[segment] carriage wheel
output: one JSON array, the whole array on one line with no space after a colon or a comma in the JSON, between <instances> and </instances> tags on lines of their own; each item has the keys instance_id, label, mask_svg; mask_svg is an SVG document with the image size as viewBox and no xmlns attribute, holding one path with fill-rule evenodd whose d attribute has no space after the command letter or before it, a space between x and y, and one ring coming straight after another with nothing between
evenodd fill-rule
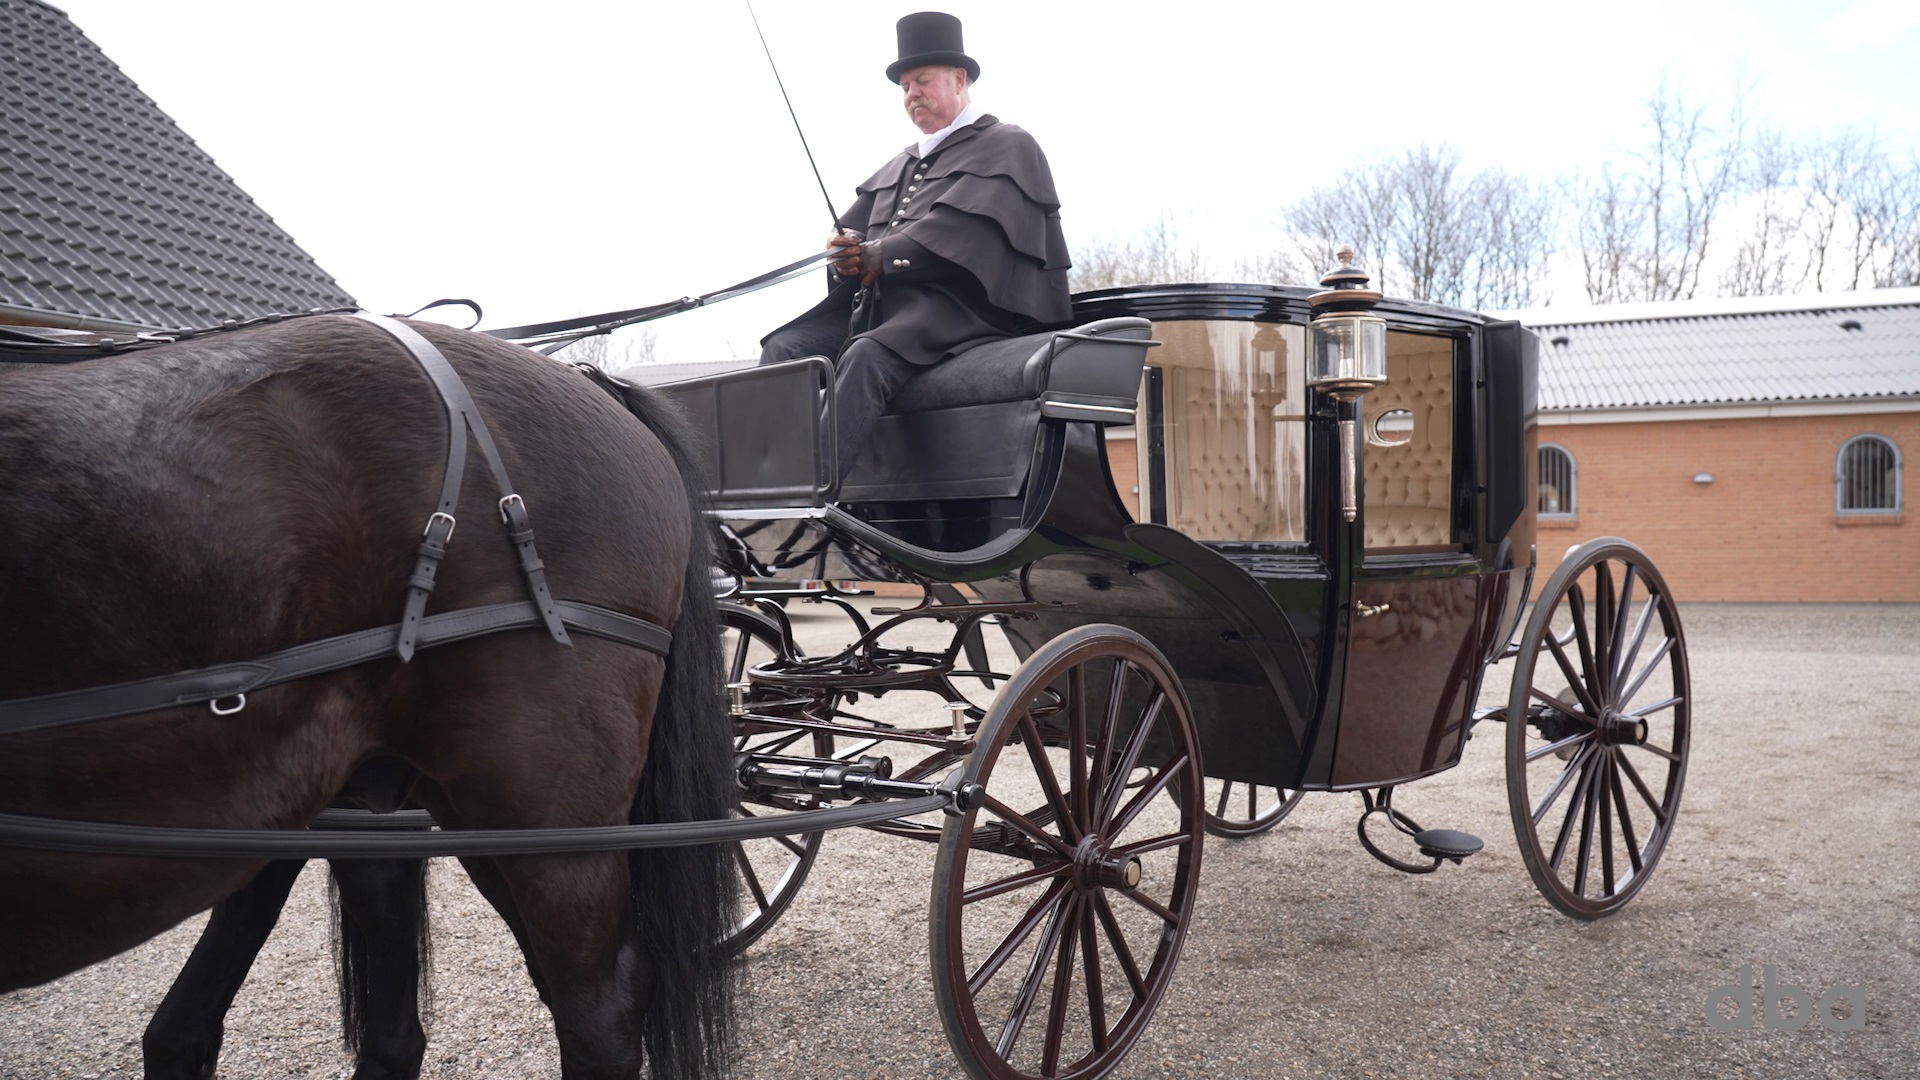
<instances>
[{"instance_id":1,"label":"carriage wheel","mask_svg":"<svg viewBox=\"0 0 1920 1080\"><path fill-rule=\"evenodd\" d=\"M1299 790L1210 778L1206 782L1206 832L1216 836L1234 839L1251 837L1272 829L1292 811L1305 793Z\"/></svg>"},{"instance_id":2,"label":"carriage wheel","mask_svg":"<svg viewBox=\"0 0 1920 1080\"><path fill-rule=\"evenodd\" d=\"M1521 853L1537 887L1555 907L1576 918L1595 919L1620 909L1644 886L1665 848L1678 810L1690 747L1690 685L1684 637L1675 605L1661 576L1638 547L1607 537L1578 546L1550 577L1526 627L1518 652L1508 713L1507 750L1509 803Z\"/></svg>"},{"instance_id":3,"label":"carriage wheel","mask_svg":"<svg viewBox=\"0 0 1920 1080\"><path fill-rule=\"evenodd\" d=\"M976 748L964 767L964 779L985 786L985 803L947 820L936 863L930 929L935 988L943 1023L960 1063L974 1080L1102 1077L1114 1068L1138 1039L1170 981L1191 920L1203 843L1203 775L1189 702L1164 656L1137 634L1115 626L1089 625L1060 636L1035 651L997 696L979 729Z\"/></svg>"},{"instance_id":4,"label":"carriage wheel","mask_svg":"<svg viewBox=\"0 0 1920 1080\"><path fill-rule=\"evenodd\" d=\"M823 836L821 831L732 843L730 847L738 874L740 920L723 944L732 953L742 952L770 928L798 894L818 854ZM724 638L725 684L742 682L751 668L780 655L781 634L777 623L745 606L720 604ZM736 734L735 752L750 749L782 749L804 737L799 732ZM735 801L733 817L750 817L781 812L777 809ZM811 735L812 754L828 757L833 751L831 735Z\"/></svg>"}]
</instances>

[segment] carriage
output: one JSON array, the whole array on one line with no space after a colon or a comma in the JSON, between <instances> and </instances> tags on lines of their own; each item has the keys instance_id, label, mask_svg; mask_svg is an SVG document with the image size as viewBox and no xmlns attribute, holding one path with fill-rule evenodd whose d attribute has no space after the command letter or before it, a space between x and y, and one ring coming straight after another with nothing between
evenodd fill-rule
<instances>
[{"instance_id":1,"label":"carriage","mask_svg":"<svg viewBox=\"0 0 1920 1080\"><path fill-rule=\"evenodd\" d=\"M1422 827L1392 802L1397 787L1455 766L1481 724L1504 727L1509 805L1525 866L1550 904L1582 920L1616 912L1646 884L1673 826L1689 751L1689 682L1684 638L1672 596L1646 555L1621 539L1592 540L1541 566L1534 527L1536 339L1518 324L1427 304L1382 301L1348 260L1321 290L1245 285L1161 285L1081 294L1076 328L978 348L919 375L891 405L866 454L836 490L830 368L820 359L744 368L662 385L710 436L706 480L723 566L743 578L780 571L902 584L918 597L870 613L829 595L846 618L846 647L806 656L784 611L752 599L725 604L743 815L786 813L862 796L865 786L956 778L977 796L931 821L900 819L867 827L936 846L930 936L939 1008L955 1053L975 1078L1101 1076L1128 1051L1166 987L1192 917L1205 833L1242 838L1273 828L1309 790L1360 793L1359 842L1392 868L1422 874L1473 855L1482 842L1458 830ZM824 836L814 831L735 847L751 900L737 943L762 934L798 891ZM868 709L881 696L922 694L917 721ZM1018 668L988 671L986 636L1003 633ZM1483 694L1490 668L1511 664L1510 684Z\"/></svg>"},{"instance_id":2,"label":"carriage","mask_svg":"<svg viewBox=\"0 0 1920 1080\"><path fill-rule=\"evenodd\" d=\"M0 815L0 846L207 856L492 854L710 844L732 851L747 906L725 943L746 949L795 897L830 829L854 824L934 848L929 938L938 1008L958 1061L974 1078L1101 1077L1138 1041L1169 984L1195 909L1205 836L1249 837L1274 827L1306 792L1360 792L1359 841L1389 867L1422 874L1473 856L1481 841L1457 830L1422 827L1392 801L1398 786L1451 768L1482 724L1502 725L1515 838L1533 880L1550 904L1579 919L1610 915L1646 885L1674 824L1690 748L1687 653L1675 603L1653 563L1625 540L1594 540L1542 561L1534 532L1535 339L1519 324L1432 305L1383 300L1349 261L1321 289L1199 284L1106 289L1076 298L1076 327L988 344L923 372L891 404L862 460L838 482L830 363L817 357L661 384L705 442L700 474L728 598L721 601L736 820L491 833L483 820L445 832L403 836L338 811L296 839L222 836L203 845L192 828L101 829ZM846 619L845 647L806 652L778 598L834 606ZM658 639L573 604L567 625L665 651ZM195 692L217 717L246 707L246 697L195 672ZM358 664L391 647L390 628L351 636L362 654L288 679ZM862 611L853 582L905 585L906 600ZM638 414L650 392L600 378ZM1487 677L1501 663L1513 669L1503 695ZM536 574L529 530L521 571ZM519 506L502 482L501 515Z\"/></svg>"}]
</instances>

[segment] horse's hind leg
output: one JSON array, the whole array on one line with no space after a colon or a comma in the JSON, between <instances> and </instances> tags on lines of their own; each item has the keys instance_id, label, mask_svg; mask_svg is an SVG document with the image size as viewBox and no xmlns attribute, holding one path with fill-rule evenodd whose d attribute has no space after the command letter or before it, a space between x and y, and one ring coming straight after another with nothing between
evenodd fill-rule
<instances>
[{"instance_id":1,"label":"horse's hind leg","mask_svg":"<svg viewBox=\"0 0 1920 1080\"><path fill-rule=\"evenodd\" d=\"M353 1080L412 1080L419 1075L427 1041L419 1016L419 987L428 956L425 914L425 860L338 860L331 865L340 907L342 1020L349 1046L358 1053Z\"/></svg>"},{"instance_id":2,"label":"horse's hind leg","mask_svg":"<svg viewBox=\"0 0 1920 1080\"><path fill-rule=\"evenodd\" d=\"M200 940L144 1032L142 1043L146 1080L208 1080L214 1075L224 1034L224 1018L258 953L276 923L305 860L278 860L269 863L252 882L215 907Z\"/></svg>"},{"instance_id":3,"label":"horse's hind leg","mask_svg":"<svg viewBox=\"0 0 1920 1080\"><path fill-rule=\"evenodd\" d=\"M640 1035L645 1010L636 993L636 974L643 963L629 914L626 857L620 854L504 857L495 862L518 922L522 946L554 1020L564 1080L632 1080L641 1073Z\"/></svg>"}]
</instances>

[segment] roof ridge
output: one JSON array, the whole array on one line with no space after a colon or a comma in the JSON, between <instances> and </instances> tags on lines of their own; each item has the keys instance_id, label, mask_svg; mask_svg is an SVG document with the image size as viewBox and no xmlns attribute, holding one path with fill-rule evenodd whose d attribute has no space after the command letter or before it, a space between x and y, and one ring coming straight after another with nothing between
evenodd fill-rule
<instances>
[{"instance_id":1,"label":"roof ridge","mask_svg":"<svg viewBox=\"0 0 1920 1080\"><path fill-rule=\"evenodd\" d=\"M1533 329L1606 322L1629 322L1864 309L1898 306L1920 306L1920 287L1896 287L1868 290L1751 297L1723 297L1675 301L1642 302L1557 308L1552 306L1487 313L1490 318L1514 319Z\"/></svg>"}]
</instances>

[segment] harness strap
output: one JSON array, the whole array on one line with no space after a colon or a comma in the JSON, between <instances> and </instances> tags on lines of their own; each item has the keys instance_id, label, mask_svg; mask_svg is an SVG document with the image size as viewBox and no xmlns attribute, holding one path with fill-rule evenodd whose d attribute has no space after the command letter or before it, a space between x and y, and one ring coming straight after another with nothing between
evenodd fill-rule
<instances>
[{"instance_id":1,"label":"harness strap","mask_svg":"<svg viewBox=\"0 0 1920 1080\"><path fill-rule=\"evenodd\" d=\"M408 586L395 652L404 663L412 658L428 598L435 587L437 568L445 554L456 524L454 514L463 480L468 432L487 462L501 496L500 510L533 600L552 639L562 644L571 644L545 580L542 560L538 558L524 502L514 488L481 414L454 368L434 345L416 331L391 317L360 311L353 316L380 328L405 346L435 386L446 406L448 425L448 456L437 508L428 518Z\"/></svg>"},{"instance_id":2,"label":"harness strap","mask_svg":"<svg viewBox=\"0 0 1920 1080\"><path fill-rule=\"evenodd\" d=\"M405 624L394 624L299 645L254 659L111 685L0 702L0 736L71 725L159 709L223 701L256 690L391 655ZM415 624L415 648L426 648L499 632L544 626L548 615L532 601L521 601L466 609L424 617ZM580 632L667 655L672 633L656 624L604 608L570 601L550 601L552 612Z\"/></svg>"}]
</instances>

